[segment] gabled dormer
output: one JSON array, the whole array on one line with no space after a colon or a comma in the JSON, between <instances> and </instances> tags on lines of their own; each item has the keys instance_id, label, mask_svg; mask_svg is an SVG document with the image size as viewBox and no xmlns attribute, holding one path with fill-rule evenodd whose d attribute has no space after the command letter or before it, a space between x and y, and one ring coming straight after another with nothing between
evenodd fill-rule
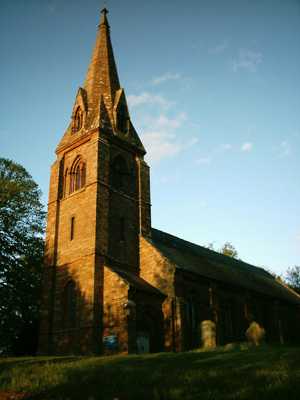
<instances>
[{"instance_id":1,"label":"gabled dormer","mask_svg":"<svg viewBox=\"0 0 300 400\"><path fill-rule=\"evenodd\" d=\"M71 118L72 119L71 126L71 133L74 133L80 131L85 125L88 110L87 103L87 98L85 89L79 88L74 106Z\"/></svg>"},{"instance_id":2,"label":"gabled dormer","mask_svg":"<svg viewBox=\"0 0 300 400\"><path fill-rule=\"evenodd\" d=\"M120 134L122 135L126 135L129 133L130 121L130 117L128 108L124 91L123 87L116 92L114 106L113 110L114 122L115 132Z\"/></svg>"}]
</instances>

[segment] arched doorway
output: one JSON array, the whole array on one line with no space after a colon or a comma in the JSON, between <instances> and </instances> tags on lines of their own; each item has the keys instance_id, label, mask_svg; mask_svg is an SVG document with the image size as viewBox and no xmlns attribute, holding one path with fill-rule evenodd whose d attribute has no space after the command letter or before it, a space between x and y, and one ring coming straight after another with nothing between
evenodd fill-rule
<instances>
[{"instance_id":1,"label":"arched doorway","mask_svg":"<svg viewBox=\"0 0 300 400\"><path fill-rule=\"evenodd\" d=\"M138 316L137 321L137 354L145 354L154 353L158 352L163 351L164 342L163 333L163 324L161 318L159 318L153 310L143 310Z\"/></svg>"}]
</instances>

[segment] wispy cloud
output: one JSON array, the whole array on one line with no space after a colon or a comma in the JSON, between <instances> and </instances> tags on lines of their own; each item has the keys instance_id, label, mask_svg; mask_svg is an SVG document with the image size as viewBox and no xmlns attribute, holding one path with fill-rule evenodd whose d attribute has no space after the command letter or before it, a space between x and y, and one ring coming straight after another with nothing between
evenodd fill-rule
<instances>
[{"instance_id":1,"label":"wispy cloud","mask_svg":"<svg viewBox=\"0 0 300 400\"><path fill-rule=\"evenodd\" d=\"M134 107L143 104L155 105L159 105L166 109L175 104L173 101L169 101L165 99L163 95L159 94L155 94L155 95L151 94L148 92L143 92L139 95L129 95L127 98L128 104L130 107Z\"/></svg>"},{"instance_id":2,"label":"wispy cloud","mask_svg":"<svg viewBox=\"0 0 300 400\"><path fill-rule=\"evenodd\" d=\"M187 118L185 113L184 112L180 112L174 119L170 119L166 117L166 116L162 114L158 116L158 118L154 120L153 121L152 127L155 128L164 128L166 127L170 129L178 129Z\"/></svg>"},{"instance_id":3,"label":"wispy cloud","mask_svg":"<svg viewBox=\"0 0 300 400\"><path fill-rule=\"evenodd\" d=\"M218 148L213 151L213 153L222 153L231 149L234 147L232 144L221 144Z\"/></svg>"},{"instance_id":4,"label":"wispy cloud","mask_svg":"<svg viewBox=\"0 0 300 400\"><path fill-rule=\"evenodd\" d=\"M181 148L180 144L173 142L177 135L169 133L162 131L152 131L141 134L141 139L147 150L147 158L150 165L152 166L157 164L167 157L174 156L180 152Z\"/></svg>"},{"instance_id":5,"label":"wispy cloud","mask_svg":"<svg viewBox=\"0 0 300 400\"><path fill-rule=\"evenodd\" d=\"M228 40L226 39L222 41L222 42L218 44L214 47L209 49L209 52L212 53L218 53L222 52L227 49L228 45Z\"/></svg>"},{"instance_id":6,"label":"wispy cloud","mask_svg":"<svg viewBox=\"0 0 300 400\"><path fill-rule=\"evenodd\" d=\"M156 85L163 83L169 80L174 80L180 79L181 76L180 73L176 73L168 72L162 76L155 78L152 80L151 84Z\"/></svg>"},{"instance_id":7,"label":"wispy cloud","mask_svg":"<svg viewBox=\"0 0 300 400\"><path fill-rule=\"evenodd\" d=\"M244 152L248 151L251 151L253 147L253 143L251 142L246 142L246 144L245 142L241 148L241 151L246 151Z\"/></svg>"},{"instance_id":8,"label":"wispy cloud","mask_svg":"<svg viewBox=\"0 0 300 400\"><path fill-rule=\"evenodd\" d=\"M251 72L256 72L257 70L257 66L261 63L262 59L262 53L244 50L240 50L239 52L239 56L237 60L233 61L232 65L233 67L233 71L236 72L239 68L243 68Z\"/></svg>"},{"instance_id":9,"label":"wispy cloud","mask_svg":"<svg viewBox=\"0 0 300 400\"><path fill-rule=\"evenodd\" d=\"M275 145L274 145L272 149L278 153L277 157L280 158L281 158L292 155L291 154L291 147L289 142L285 140L286 141L282 141L282 142L279 146Z\"/></svg>"},{"instance_id":10,"label":"wispy cloud","mask_svg":"<svg viewBox=\"0 0 300 400\"><path fill-rule=\"evenodd\" d=\"M197 165L202 164L209 164L211 163L211 159L209 158L201 158L197 160L193 163Z\"/></svg>"},{"instance_id":11,"label":"wispy cloud","mask_svg":"<svg viewBox=\"0 0 300 400\"><path fill-rule=\"evenodd\" d=\"M282 152L281 157L289 156L291 153L291 149L290 145L288 141L284 141L282 142L280 148L281 146Z\"/></svg>"},{"instance_id":12,"label":"wispy cloud","mask_svg":"<svg viewBox=\"0 0 300 400\"><path fill-rule=\"evenodd\" d=\"M186 148L190 148L194 146L198 141L198 138L191 138L185 145Z\"/></svg>"}]
</instances>

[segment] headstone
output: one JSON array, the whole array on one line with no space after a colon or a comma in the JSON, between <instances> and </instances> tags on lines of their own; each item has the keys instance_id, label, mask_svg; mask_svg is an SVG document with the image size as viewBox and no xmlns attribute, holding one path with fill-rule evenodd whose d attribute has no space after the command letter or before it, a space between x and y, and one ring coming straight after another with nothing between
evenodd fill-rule
<instances>
[{"instance_id":1,"label":"headstone","mask_svg":"<svg viewBox=\"0 0 300 400\"><path fill-rule=\"evenodd\" d=\"M210 320L205 320L200 323L200 331L202 343L203 348L209 348L216 347L216 324Z\"/></svg>"},{"instance_id":2,"label":"headstone","mask_svg":"<svg viewBox=\"0 0 300 400\"><path fill-rule=\"evenodd\" d=\"M253 321L250 325L246 332L246 337L249 344L254 343L257 345L263 344L265 340L265 329L260 326L257 322Z\"/></svg>"}]
</instances>

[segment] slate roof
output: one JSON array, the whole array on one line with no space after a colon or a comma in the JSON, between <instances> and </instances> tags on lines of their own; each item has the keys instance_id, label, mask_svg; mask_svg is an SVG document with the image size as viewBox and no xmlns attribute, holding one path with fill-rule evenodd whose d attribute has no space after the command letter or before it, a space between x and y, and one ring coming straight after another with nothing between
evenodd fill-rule
<instances>
[{"instance_id":1,"label":"slate roof","mask_svg":"<svg viewBox=\"0 0 300 400\"><path fill-rule=\"evenodd\" d=\"M152 228L152 239L147 239L159 252L173 263L177 269L189 272L206 278L263 294L295 304L300 305L300 296L287 287L262 268L256 267L239 260L226 256L203 247L189 242L158 230Z\"/></svg>"}]
</instances>

